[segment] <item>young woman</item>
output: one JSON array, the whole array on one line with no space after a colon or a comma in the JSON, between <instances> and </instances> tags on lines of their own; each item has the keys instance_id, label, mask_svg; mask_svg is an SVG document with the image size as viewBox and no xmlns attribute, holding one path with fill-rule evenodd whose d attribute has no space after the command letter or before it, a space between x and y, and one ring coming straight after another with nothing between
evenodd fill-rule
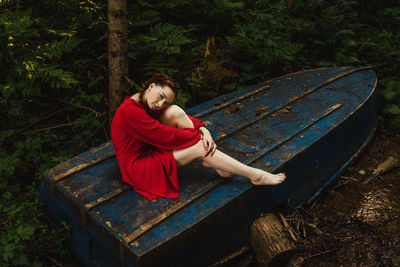
<instances>
[{"instance_id":1,"label":"young woman","mask_svg":"<svg viewBox=\"0 0 400 267\"><path fill-rule=\"evenodd\" d=\"M126 98L116 111L111 128L112 141L121 171L123 181L129 184L139 193L151 200L162 197L167 198L177 198L179 194L177 167L183 166L196 159L201 159L205 167L214 168L221 177L231 177L235 174L247 177L255 185L276 185L282 183L285 179L285 173L273 174L251 167L239 162L231 157L216 149L216 145L210 133L199 120L188 115L179 107L175 105L169 105L177 96L178 92L173 81L167 75L157 74L144 83L140 92Z\"/></svg>"}]
</instances>

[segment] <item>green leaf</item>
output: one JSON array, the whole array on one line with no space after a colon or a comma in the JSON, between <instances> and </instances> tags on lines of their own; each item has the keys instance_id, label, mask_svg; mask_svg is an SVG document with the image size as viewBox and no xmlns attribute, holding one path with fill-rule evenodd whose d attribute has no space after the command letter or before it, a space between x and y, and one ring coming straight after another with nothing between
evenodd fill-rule
<instances>
[{"instance_id":1,"label":"green leaf","mask_svg":"<svg viewBox=\"0 0 400 267\"><path fill-rule=\"evenodd\" d=\"M23 240L28 240L33 234L36 229L36 227L32 225L28 225L24 226L25 225L19 225L16 231L20 235Z\"/></svg>"},{"instance_id":2,"label":"green leaf","mask_svg":"<svg viewBox=\"0 0 400 267\"><path fill-rule=\"evenodd\" d=\"M359 61L356 57L352 56L348 57L345 57L343 60L343 61L345 64L358 63Z\"/></svg>"},{"instance_id":3,"label":"green leaf","mask_svg":"<svg viewBox=\"0 0 400 267\"><path fill-rule=\"evenodd\" d=\"M3 198L8 199L8 200L12 198L12 193L8 191L2 194L2 196Z\"/></svg>"},{"instance_id":4,"label":"green leaf","mask_svg":"<svg viewBox=\"0 0 400 267\"><path fill-rule=\"evenodd\" d=\"M3 97L5 98L9 98L14 91L15 91L15 87L11 86L7 84L8 85L5 85L1 86L1 90L3 93Z\"/></svg>"},{"instance_id":5,"label":"green leaf","mask_svg":"<svg viewBox=\"0 0 400 267\"><path fill-rule=\"evenodd\" d=\"M17 116L19 115L21 110L20 107L16 106L13 106L8 109L8 114L12 116Z\"/></svg>"},{"instance_id":6,"label":"green leaf","mask_svg":"<svg viewBox=\"0 0 400 267\"><path fill-rule=\"evenodd\" d=\"M32 265L32 267L42 267L43 265L39 262L36 260L35 261Z\"/></svg>"},{"instance_id":7,"label":"green leaf","mask_svg":"<svg viewBox=\"0 0 400 267\"><path fill-rule=\"evenodd\" d=\"M338 216L343 217L344 215L344 213L339 211L337 213Z\"/></svg>"},{"instance_id":8,"label":"green leaf","mask_svg":"<svg viewBox=\"0 0 400 267\"><path fill-rule=\"evenodd\" d=\"M12 135L15 131L16 130L10 129L6 130L4 130L0 132L0 143L1 143L8 137Z\"/></svg>"},{"instance_id":9,"label":"green leaf","mask_svg":"<svg viewBox=\"0 0 400 267\"><path fill-rule=\"evenodd\" d=\"M388 113L394 115L400 115L400 109L398 105L394 104L390 104L386 105L384 109L384 113Z\"/></svg>"},{"instance_id":10,"label":"green leaf","mask_svg":"<svg viewBox=\"0 0 400 267\"><path fill-rule=\"evenodd\" d=\"M14 253L11 251L6 251L5 253L4 251L3 258L6 262L8 262L14 257Z\"/></svg>"},{"instance_id":11,"label":"green leaf","mask_svg":"<svg viewBox=\"0 0 400 267\"><path fill-rule=\"evenodd\" d=\"M356 36L355 32L351 30L347 29L342 29L344 30L341 30L335 33L334 39L339 38L337 37L348 36Z\"/></svg>"},{"instance_id":12,"label":"green leaf","mask_svg":"<svg viewBox=\"0 0 400 267\"><path fill-rule=\"evenodd\" d=\"M381 84L384 86L385 90L382 90L381 93L383 95L386 100L390 101L394 99L395 99L396 96L400 95L400 81L391 79L385 79L381 81Z\"/></svg>"},{"instance_id":13,"label":"green leaf","mask_svg":"<svg viewBox=\"0 0 400 267\"><path fill-rule=\"evenodd\" d=\"M18 254L18 256L14 259L13 263L17 265L24 266L28 265L28 262L26 254Z\"/></svg>"},{"instance_id":14,"label":"green leaf","mask_svg":"<svg viewBox=\"0 0 400 267\"><path fill-rule=\"evenodd\" d=\"M389 89L387 89L382 91L381 90L381 94L385 97L384 98L389 101L394 99L398 94L398 93L393 90Z\"/></svg>"}]
</instances>

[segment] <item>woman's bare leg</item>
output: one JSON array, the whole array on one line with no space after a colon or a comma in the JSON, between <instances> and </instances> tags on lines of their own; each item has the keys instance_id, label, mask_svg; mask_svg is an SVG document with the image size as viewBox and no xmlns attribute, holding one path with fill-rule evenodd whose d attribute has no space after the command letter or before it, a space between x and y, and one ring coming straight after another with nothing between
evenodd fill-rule
<instances>
[{"instance_id":1,"label":"woman's bare leg","mask_svg":"<svg viewBox=\"0 0 400 267\"><path fill-rule=\"evenodd\" d=\"M217 169L233 174L244 176L250 179L253 184L258 185L276 185L282 183L286 177L284 173L274 174L269 173L259 169L248 166L236 160L222 152L218 150L212 155L205 157L206 151L201 141L198 142L198 143L190 147L184 149L178 150L174 150L173 154L178 166L183 166L198 158L202 159L204 162L213 168Z\"/></svg>"},{"instance_id":2,"label":"woman's bare leg","mask_svg":"<svg viewBox=\"0 0 400 267\"><path fill-rule=\"evenodd\" d=\"M194 128L194 126L192 122L187 116L183 109L175 105L170 105L164 112L161 116L160 119L161 123L165 125L177 128ZM233 174L216 168L215 169L220 176L225 177L231 177L234 175ZM203 166L207 167L211 167L207 162L203 161Z\"/></svg>"},{"instance_id":3,"label":"woman's bare leg","mask_svg":"<svg viewBox=\"0 0 400 267\"><path fill-rule=\"evenodd\" d=\"M174 105L171 105L164 111L160 118L160 120L162 124L176 128L181 128L179 129L188 128L194 128L194 126L192 122L187 116L183 109L178 106Z\"/></svg>"},{"instance_id":4,"label":"woman's bare leg","mask_svg":"<svg viewBox=\"0 0 400 267\"><path fill-rule=\"evenodd\" d=\"M256 185L273 185L282 183L286 177L285 174L281 173L275 175L246 165L238 161L218 150L212 155L205 157L206 149L200 140L196 145L180 150L173 151L174 156L178 166L183 166L196 159L201 158L204 166L214 168L222 177L230 177L236 174L247 177ZM173 105L166 109L160 119L163 124L178 128L193 128L194 126L192 122L180 107Z\"/></svg>"},{"instance_id":5,"label":"woman's bare leg","mask_svg":"<svg viewBox=\"0 0 400 267\"><path fill-rule=\"evenodd\" d=\"M233 174L219 169L215 169L220 176L223 177L228 178L233 177ZM207 162L203 160L202 163L203 166L205 167L212 168L212 166L207 163Z\"/></svg>"}]
</instances>

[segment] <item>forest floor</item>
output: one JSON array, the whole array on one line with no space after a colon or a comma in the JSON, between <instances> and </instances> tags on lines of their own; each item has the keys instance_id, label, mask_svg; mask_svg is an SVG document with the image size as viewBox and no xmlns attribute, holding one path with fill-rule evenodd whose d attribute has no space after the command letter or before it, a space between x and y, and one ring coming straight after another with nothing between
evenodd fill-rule
<instances>
[{"instance_id":1,"label":"forest floor","mask_svg":"<svg viewBox=\"0 0 400 267\"><path fill-rule=\"evenodd\" d=\"M286 215L287 221L295 231L296 242L296 248L291 254L287 267L312 266L400 266L400 167L394 169L374 178L365 184L371 174L376 167L390 156L400 157L400 142L376 136L370 143L365 151L353 165L347 170L324 192L309 207L290 207ZM256 258L250 249L237 260L223 265L234 266L256 266Z\"/></svg>"},{"instance_id":2,"label":"forest floor","mask_svg":"<svg viewBox=\"0 0 400 267\"><path fill-rule=\"evenodd\" d=\"M307 226L305 232L298 241L296 251L292 257L290 266L400 266L400 168L396 168L365 183L377 166L391 156L400 157L400 143L377 136L371 142L363 155L323 194L316 201L308 210L294 210L288 216L294 218L299 217Z\"/></svg>"},{"instance_id":3,"label":"forest floor","mask_svg":"<svg viewBox=\"0 0 400 267\"><path fill-rule=\"evenodd\" d=\"M400 143L377 135L370 143L365 151L353 165L347 170L324 192L308 207L290 207L286 215L286 219L295 231L297 236L296 247L289 259L288 267L311 266L400 266L400 167L396 168L365 183L367 179L376 167L390 156L400 156ZM255 254L249 248L245 253L223 264L218 264L215 266L239 266L244 267L257 266ZM80 264L71 258L59 263L63 266L80 266Z\"/></svg>"}]
</instances>

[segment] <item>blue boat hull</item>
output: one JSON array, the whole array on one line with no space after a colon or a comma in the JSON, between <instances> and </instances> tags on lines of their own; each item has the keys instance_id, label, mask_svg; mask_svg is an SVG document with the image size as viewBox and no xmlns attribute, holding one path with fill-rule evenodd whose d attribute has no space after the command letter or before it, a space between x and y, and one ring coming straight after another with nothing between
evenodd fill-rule
<instances>
[{"instance_id":1,"label":"blue boat hull","mask_svg":"<svg viewBox=\"0 0 400 267\"><path fill-rule=\"evenodd\" d=\"M188 110L193 116L212 122L210 129L221 150L248 164L273 172L285 171L287 175L286 183L273 187L254 187L246 178L237 176L230 179L218 178L214 171L203 167L198 162L179 169L181 196L176 200L165 200L149 201L121 183L118 166L110 142L82 154L49 171L41 186L40 199L45 203L47 215L56 222L65 221L72 225L71 246L75 254L85 265L118 266L167 266L208 265L238 249L248 242L248 226L262 213L268 212L289 200L293 206L306 201L311 201L357 158L375 133L377 112L376 75L371 69L327 68L286 75L234 93L214 99Z\"/></svg>"}]
</instances>

